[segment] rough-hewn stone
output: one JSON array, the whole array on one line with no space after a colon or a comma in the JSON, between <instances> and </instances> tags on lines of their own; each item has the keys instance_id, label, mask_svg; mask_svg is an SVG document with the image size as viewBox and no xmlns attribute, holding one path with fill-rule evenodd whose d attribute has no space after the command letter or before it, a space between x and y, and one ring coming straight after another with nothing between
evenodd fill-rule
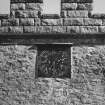
<instances>
[{"instance_id":1,"label":"rough-hewn stone","mask_svg":"<svg viewBox=\"0 0 105 105\"><path fill-rule=\"evenodd\" d=\"M67 33L80 33L80 29L79 26L67 26Z\"/></svg>"},{"instance_id":2,"label":"rough-hewn stone","mask_svg":"<svg viewBox=\"0 0 105 105\"><path fill-rule=\"evenodd\" d=\"M33 26L34 24L34 18L24 18L26 19L22 18L21 17L19 24L25 26Z\"/></svg>"},{"instance_id":3,"label":"rough-hewn stone","mask_svg":"<svg viewBox=\"0 0 105 105\"><path fill-rule=\"evenodd\" d=\"M34 25L36 26L40 26L41 25L41 21L40 18L35 18L34 21Z\"/></svg>"},{"instance_id":4,"label":"rough-hewn stone","mask_svg":"<svg viewBox=\"0 0 105 105\"><path fill-rule=\"evenodd\" d=\"M19 19L2 19L2 24L1 22L2 26L18 26L19 24Z\"/></svg>"},{"instance_id":5,"label":"rough-hewn stone","mask_svg":"<svg viewBox=\"0 0 105 105\"><path fill-rule=\"evenodd\" d=\"M105 25L105 19L102 19L102 25Z\"/></svg>"},{"instance_id":6,"label":"rough-hewn stone","mask_svg":"<svg viewBox=\"0 0 105 105\"><path fill-rule=\"evenodd\" d=\"M10 12L10 16L11 18L15 18L15 10L11 10Z\"/></svg>"},{"instance_id":7,"label":"rough-hewn stone","mask_svg":"<svg viewBox=\"0 0 105 105\"><path fill-rule=\"evenodd\" d=\"M83 34L88 33L92 33L93 34L98 33L98 26L80 26L80 29L81 33L85 33Z\"/></svg>"},{"instance_id":8,"label":"rough-hewn stone","mask_svg":"<svg viewBox=\"0 0 105 105\"><path fill-rule=\"evenodd\" d=\"M61 12L60 16L57 14L42 14L43 8L43 3L42 5L43 0L11 0L10 15L0 15L0 35L1 33L0 42L0 105L104 105L105 103L105 44L105 40L104 36L105 32L105 14L91 14L93 0L61 0ZM44 43L62 43L62 42L70 44L70 60L71 60L70 64L71 78L48 78L38 77L37 73L38 73L36 65L37 55L39 52L38 45ZM65 62L61 62L61 69L63 64ZM13 39L9 40L11 36ZM10 45L4 45L2 44L9 44ZM104 33L102 34L98 34L96 33ZM38 44L36 47L36 43Z\"/></svg>"},{"instance_id":9,"label":"rough-hewn stone","mask_svg":"<svg viewBox=\"0 0 105 105\"><path fill-rule=\"evenodd\" d=\"M92 7L92 3L78 3L77 6L77 10L92 10L93 8Z\"/></svg>"},{"instance_id":10,"label":"rough-hewn stone","mask_svg":"<svg viewBox=\"0 0 105 105\"><path fill-rule=\"evenodd\" d=\"M36 27L34 26L24 26L24 32L27 33L35 33L36 31Z\"/></svg>"},{"instance_id":11,"label":"rough-hewn stone","mask_svg":"<svg viewBox=\"0 0 105 105\"><path fill-rule=\"evenodd\" d=\"M23 33L23 27L21 26L10 26L9 28L9 32L12 33Z\"/></svg>"},{"instance_id":12,"label":"rough-hewn stone","mask_svg":"<svg viewBox=\"0 0 105 105\"><path fill-rule=\"evenodd\" d=\"M88 17L88 11L67 11L67 17L71 18L75 17L74 18L78 17L77 18L79 17L82 18L80 17L84 18Z\"/></svg>"},{"instance_id":13,"label":"rough-hewn stone","mask_svg":"<svg viewBox=\"0 0 105 105\"><path fill-rule=\"evenodd\" d=\"M99 26L99 32L104 33L105 31L105 26Z\"/></svg>"},{"instance_id":14,"label":"rough-hewn stone","mask_svg":"<svg viewBox=\"0 0 105 105\"><path fill-rule=\"evenodd\" d=\"M63 18L67 18L67 10L62 10L61 13L61 17Z\"/></svg>"},{"instance_id":15,"label":"rough-hewn stone","mask_svg":"<svg viewBox=\"0 0 105 105\"><path fill-rule=\"evenodd\" d=\"M76 78L72 81L75 81L74 85L75 87L77 85L77 90L78 89L78 85L77 84L79 83L76 82L80 82L82 79L81 86L84 84L85 81L86 87L82 86L85 87L80 89L79 90L83 89L84 92L86 88L86 91L88 88L88 93L92 93L91 94L87 94L88 98L85 99L89 99L89 97L91 97L89 102L88 105L89 103L94 104L100 104L102 105L104 102L104 98L103 100L104 94L103 96L104 92L103 84L104 80L103 82L104 75L103 73L104 71L104 64L105 60L104 58L105 46L104 45L100 46L83 46L73 47L72 50L72 60L73 58L72 66L73 64L72 69L74 73L73 76L73 78ZM81 101L84 103L86 103L86 101L82 99ZM84 79L84 82L83 81Z\"/></svg>"},{"instance_id":16,"label":"rough-hewn stone","mask_svg":"<svg viewBox=\"0 0 105 105\"><path fill-rule=\"evenodd\" d=\"M71 26L75 25L79 26L77 25L84 25L83 18L65 18L64 21L64 25L71 25Z\"/></svg>"},{"instance_id":17,"label":"rough-hewn stone","mask_svg":"<svg viewBox=\"0 0 105 105\"><path fill-rule=\"evenodd\" d=\"M10 5L11 10L25 10L25 3L17 3L15 4L16 3Z\"/></svg>"},{"instance_id":18,"label":"rough-hewn stone","mask_svg":"<svg viewBox=\"0 0 105 105\"><path fill-rule=\"evenodd\" d=\"M66 33L66 26L53 26L52 28L52 32L57 33Z\"/></svg>"},{"instance_id":19,"label":"rough-hewn stone","mask_svg":"<svg viewBox=\"0 0 105 105\"><path fill-rule=\"evenodd\" d=\"M38 11L33 11L29 10L31 11L27 10L21 11L23 10L19 11L16 11L15 13L15 17L18 18L33 18L38 17Z\"/></svg>"},{"instance_id":20,"label":"rough-hewn stone","mask_svg":"<svg viewBox=\"0 0 105 105\"><path fill-rule=\"evenodd\" d=\"M1 19L0 21L0 27L1 25Z\"/></svg>"},{"instance_id":21,"label":"rough-hewn stone","mask_svg":"<svg viewBox=\"0 0 105 105\"><path fill-rule=\"evenodd\" d=\"M53 30L52 26L24 26L24 32L27 33L45 33L43 34L48 33L54 32L53 31Z\"/></svg>"},{"instance_id":22,"label":"rough-hewn stone","mask_svg":"<svg viewBox=\"0 0 105 105\"><path fill-rule=\"evenodd\" d=\"M20 105L28 103L33 104L31 103L35 104L34 101L32 101L34 98L35 93L32 92L35 91L35 86L34 82L35 74L35 66L36 50L31 45L29 46L19 45L21 46L15 45L8 45L6 46L0 46L0 51L1 61L0 59L1 64L0 69L1 67L0 74L1 76L1 73L3 78L2 79L0 75L0 80L3 81L1 80L6 81L0 84L0 104L6 104L4 105L13 104L20 104Z\"/></svg>"},{"instance_id":23,"label":"rough-hewn stone","mask_svg":"<svg viewBox=\"0 0 105 105\"><path fill-rule=\"evenodd\" d=\"M98 25L102 25L102 20L100 19L94 19L88 18L84 18L84 24L87 25L92 25L93 26Z\"/></svg>"},{"instance_id":24,"label":"rough-hewn stone","mask_svg":"<svg viewBox=\"0 0 105 105\"><path fill-rule=\"evenodd\" d=\"M42 25L59 25L57 26L63 25L62 20L63 19L42 19L41 21Z\"/></svg>"},{"instance_id":25,"label":"rough-hewn stone","mask_svg":"<svg viewBox=\"0 0 105 105\"><path fill-rule=\"evenodd\" d=\"M52 33L52 26L37 26L36 29L36 33Z\"/></svg>"},{"instance_id":26,"label":"rough-hewn stone","mask_svg":"<svg viewBox=\"0 0 105 105\"><path fill-rule=\"evenodd\" d=\"M5 33L9 32L8 27L6 25L5 27L3 26L1 27L0 28L0 33Z\"/></svg>"},{"instance_id":27,"label":"rough-hewn stone","mask_svg":"<svg viewBox=\"0 0 105 105\"><path fill-rule=\"evenodd\" d=\"M42 11L42 6L44 6L40 3L26 3L26 9L29 10L33 10Z\"/></svg>"},{"instance_id":28,"label":"rough-hewn stone","mask_svg":"<svg viewBox=\"0 0 105 105\"><path fill-rule=\"evenodd\" d=\"M62 3L61 8L63 10L76 10L77 6L77 3Z\"/></svg>"}]
</instances>

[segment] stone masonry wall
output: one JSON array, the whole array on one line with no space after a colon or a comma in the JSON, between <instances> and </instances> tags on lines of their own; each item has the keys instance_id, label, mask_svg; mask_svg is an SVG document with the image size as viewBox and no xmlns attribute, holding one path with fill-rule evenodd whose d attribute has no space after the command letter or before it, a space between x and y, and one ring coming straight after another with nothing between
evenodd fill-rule
<instances>
[{"instance_id":1,"label":"stone masonry wall","mask_svg":"<svg viewBox=\"0 0 105 105\"><path fill-rule=\"evenodd\" d=\"M97 45L99 44L93 45L92 44L86 45L79 44L71 46L71 78L36 78L35 72L35 68L37 52L37 46L30 43L30 45L5 45L1 44L0 47L0 105L104 105L105 103L105 44ZM11 0L10 11L10 15L0 16L0 33L19 33L17 34L24 33L35 33L33 34L40 33L66 33L70 35L74 33L78 34L95 34L100 33L100 34L105 32L105 14L98 15L100 14L91 14L93 0L61 0L61 16L54 15L42 14L43 0Z\"/></svg>"}]
</instances>

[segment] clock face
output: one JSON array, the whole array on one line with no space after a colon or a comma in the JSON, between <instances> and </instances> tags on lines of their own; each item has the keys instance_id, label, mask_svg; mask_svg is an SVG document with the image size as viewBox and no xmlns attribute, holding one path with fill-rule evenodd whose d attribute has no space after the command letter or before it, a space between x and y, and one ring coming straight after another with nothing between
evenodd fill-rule
<instances>
[{"instance_id":1,"label":"clock face","mask_svg":"<svg viewBox=\"0 0 105 105\"><path fill-rule=\"evenodd\" d=\"M54 77L54 78L56 77L61 78L70 77L70 50L69 52L70 48L65 46L59 45L42 45L44 46L40 46L38 50L38 60L37 58L38 62L37 65L38 73L38 77Z\"/></svg>"}]
</instances>

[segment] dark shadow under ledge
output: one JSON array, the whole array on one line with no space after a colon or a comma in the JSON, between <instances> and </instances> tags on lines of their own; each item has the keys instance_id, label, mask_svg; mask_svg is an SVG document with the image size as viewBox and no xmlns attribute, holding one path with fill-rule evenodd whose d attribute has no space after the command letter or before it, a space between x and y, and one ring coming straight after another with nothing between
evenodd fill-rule
<instances>
[{"instance_id":1,"label":"dark shadow under ledge","mask_svg":"<svg viewBox=\"0 0 105 105\"><path fill-rule=\"evenodd\" d=\"M3 34L0 34L0 45L14 45L12 44L17 45L15 44L20 45L22 44L23 45L42 44L40 43L45 44L47 44L60 43L58 44L63 43L70 44L74 46L75 44L76 46L83 45L89 45L87 46L92 45L92 46L95 45L104 45L105 43L105 33L103 34L50 34L46 33L48 34L28 33L22 34L18 33L20 34L12 33L7 33Z\"/></svg>"},{"instance_id":2,"label":"dark shadow under ledge","mask_svg":"<svg viewBox=\"0 0 105 105\"><path fill-rule=\"evenodd\" d=\"M11 16L9 14L0 14L0 19L7 19Z\"/></svg>"},{"instance_id":3,"label":"dark shadow under ledge","mask_svg":"<svg viewBox=\"0 0 105 105\"><path fill-rule=\"evenodd\" d=\"M57 19L61 18L61 16L57 14L43 14L38 16L42 19Z\"/></svg>"}]
</instances>

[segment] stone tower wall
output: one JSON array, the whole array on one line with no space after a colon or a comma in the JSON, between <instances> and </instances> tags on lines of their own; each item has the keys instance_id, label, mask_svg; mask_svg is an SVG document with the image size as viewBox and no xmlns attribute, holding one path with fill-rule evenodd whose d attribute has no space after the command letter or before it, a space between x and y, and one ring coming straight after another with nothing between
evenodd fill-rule
<instances>
[{"instance_id":1,"label":"stone tower wall","mask_svg":"<svg viewBox=\"0 0 105 105\"><path fill-rule=\"evenodd\" d=\"M42 14L43 0L11 0L10 9L10 15L0 15L0 33L3 39L4 40L0 40L0 105L104 105L105 103L105 42L104 38L105 28L105 14L92 14L91 12L93 8L92 6L93 0L61 0L61 16L55 15ZM59 39L59 37L54 40L50 39L50 43L51 42L56 41L54 42L60 41L68 43L72 43L71 52L71 78L49 78L37 77L35 73L37 68L35 67L36 63L37 49L37 45L33 44L37 39L30 40L26 39L27 35L31 37L31 35L35 37L37 35L43 36L43 34L50 35L56 35L60 36L62 33L63 38ZM19 40L18 36L24 35L24 40ZM9 37L12 35L15 38L9 42ZM67 34L68 38L64 39ZM4 45L3 42L7 38ZM10 43L6 44L6 41ZM49 41L47 38L46 41ZM42 40L41 38L39 42Z\"/></svg>"}]
</instances>

